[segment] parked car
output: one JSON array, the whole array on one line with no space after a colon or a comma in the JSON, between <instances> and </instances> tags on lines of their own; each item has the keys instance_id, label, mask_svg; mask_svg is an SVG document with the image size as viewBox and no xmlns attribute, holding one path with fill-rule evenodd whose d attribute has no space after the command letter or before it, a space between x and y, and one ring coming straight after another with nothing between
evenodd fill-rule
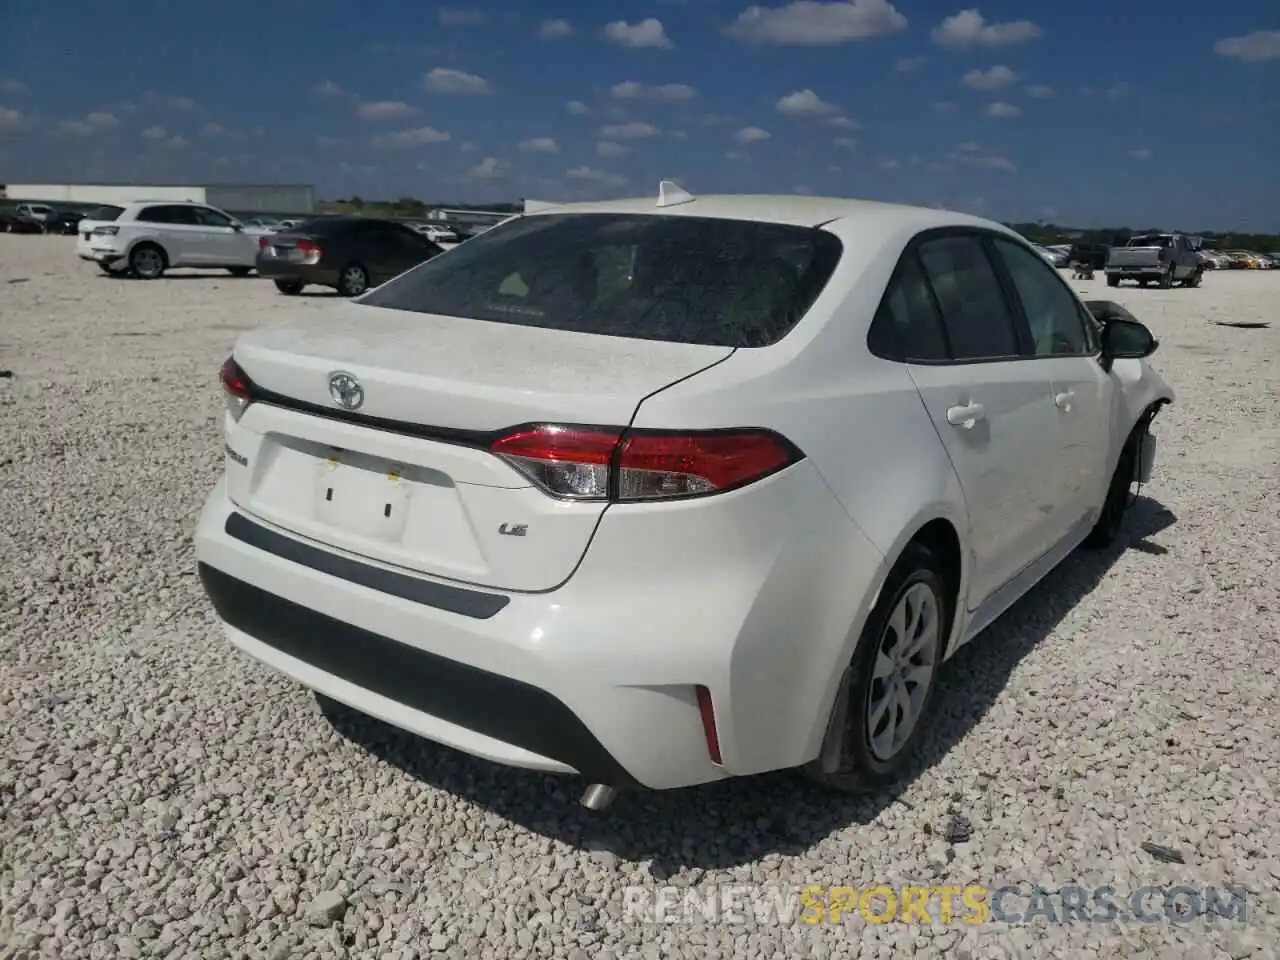
<instances>
[{"instance_id":1,"label":"parked car","mask_svg":"<svg viewBox=\"0 0 1280 960\"><path fill-rule=\"evenodd\" d=\"M253 268L259 236L265 235L265 231L245 226L221 210L198 203L162 201L133 203L125 206L109 221L81 220L77 252L82 259L96 262L107 273L123 269L140 279L156 279L172 268L225 268L234 276L247 276Z\"/></svg>"},{"instance_id":2,"label":"parked car","mask_svg":"<svg viewBox=\"0 0 1280 960\"><path fill-rule=\"evenodd\" d=\"M459 242L459 235L450 227L439 224L424 224L422 228L421 232L429 239L437 243L455 243Z\"/></svg>"},{"instance_id":3,"label":"parked car","mask_svg":"<svg viewBox=\"0 0 1280 960\"><path fill-rule=\"evenodd\" d=\"M1096 270L1101 270L1105 268L1110 247L1104 244L1084 243L1076 243L1071 246L1068 256L1069 265L1073 265L1078 263Z\"/></svg>"},{"instance_id":4,"label":"parked car","mask_svg":"<svg viewBox=\"0 0 1280 960\"><path fill-rule=\"evenodd\" d=\"M75 212L57 211L44 220L45 232L62 235L73 235L77 233L78 224L83 218L83 214Z\"/></svg>"},{"instance_id":5,"label":"parked car","mask_svg":"<svg viewBox=\"0 0 1280 960\"><path fill-rule=\"evenodd\" d=\"M283 228L283 223L275 218L258 216L249 218L244 221L247 226L251 226L269 232L274 232Z\"/></svg>"},{"instance_id":6,"label":"parked car","mask_svg":"<svg viewBox=\"0 0 1280 960\"><path fill-rule=\"evenodd\" d=\"M1069 261L1067 255L1058 251L1045 247L1039 245L1035 245L1035 249L1048 263L1056 268L1066 267Z\"/></svg>"},{"instance_id":7,"label":"parked car","mask_svg":"<svg viewBox=\"0 0 1280 960\"><path fill-rule=\"evenodd\" d=\"M25 202L17 205L14 211L17 215L38 221L42 224L57 213L56 209L46 204Z\"/></svg>"},{"instance_id":8,"label":"parked car","mask_svg":"<svg viewBox=\"0 0 1280 960\"><path fill-rule=\"evenodd\" d=\"M355 300L279 308L270 327L241 335L219 374L227 405L225 474L208 497L194 537L200 578L231 643L321 694L422 736L497 762L585 777L587 806L602 807L622 785L665 789L797 766L837 789L886 785L904 768L925 728L940 666L1082 543L1099 547L1117 538L1134 483L1150 476L1155 450L1151 419L1174 394L1145 359L1157 346L1149 330L1113 303L1084 304L1023 238L995 222L937 210L811 197L682 197L561 206L510 220Z\"/></svg>"},{"instance_id":9,"label":"parked car","mask_svg":"<svg viewBox=\"0 0 1280 960\"><path fill-rule=\"evenodd\" d=\"M1204 270L1197 253L1198 243L1181 234L1173 233L1134 235L1123 247L1113 247L1108 255L1106 274L1108 286L1116 287L1123 279L1135 280L1142 288L1155 281L1163 288L1170 288L1176 283L1191 288L1200 284Z\"/></svg>"},{"instance_id":10,"label":"parked car","mask_svg":"<svg viewBox=\"0 0 1280 960\"><path fill-rule=\"evenodd\" d=\"M28 215L18 213L15 208L7 211L0 211L0 229L7 233L24 234L40 234L45 232L44 223Z\"/></svg>"},{"instance_id":11,"label":"parked car","mask_svg":"<svg viewBox=\"0 0 1280 960\"><path fill-rule=\"evenodd\" d=\"M360 217L329 217L310 220L261 240L255 264L260 276L271 278L282 294L297 295L308 285L329 287L346 296L356 296L444 252L439 245L401 224L393 221Z\"/></svg>"},{"instance_id":12,"label":"parked car","mask_svg":"<svg viewBox=\"0 0 1280 960\"><path fill-rule=\"evenodd\" d=\"M1229 257L1218 251L1208 251L1202 250L1198 252L1199 260L1205 269L1214 270L1229 269L1231 266L1231 261Z\"/></svg>"}]
</instances>

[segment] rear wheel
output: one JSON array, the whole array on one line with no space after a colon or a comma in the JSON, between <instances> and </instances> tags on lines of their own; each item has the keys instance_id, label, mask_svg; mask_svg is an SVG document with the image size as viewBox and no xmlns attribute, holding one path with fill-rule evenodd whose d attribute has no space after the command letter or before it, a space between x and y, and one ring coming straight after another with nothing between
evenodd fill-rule
<instances>
[{"instance_id":1,"label":"rear wheel","mask_svg":"<svg viewBox=\"0 0 1280 960\"><path fill-rule=\"evenodd\" d=\"M1204 269L1203 267L1198 267L1188 279L1182 284L1186 287L1194 288L1200 286L1202 280Z\"/></svg>"},{"instance_id":2,"label":"rear wheel","mask_svg":"<svg viewBox=\"0 0 1280 960\"><path fill-rule=\"evenodd\" d=\"M129 268L136 277L146 280L160 279L167 267L166 257L162 249L152 243L142 243L134 247L129 256Z\"/></svg>"},{"instance_id":3,"label":"rear wheel","mask_svg":"<svg viewBox=\"0 0 1280 960\"><path fill-rule=\"evenodd\" d=\"M879 600L865 626L840 687L820 756L805 767L803 773L816 781L845 792L859 792L886 788L903 772L925 727L952 618L950 596L938 558L922 545L911 543L890 573Z\"/></svg>"},{"instance_id":4,"label":"rear wheel","mask_svg":"<svg viewBox=\"0 0 1280 960\"><path fill-rule=\"evenodd\" d=\"M1159 287L1162 289L1171 289L1174 283L1175 271L1174 264L1170 264L1166 270L1159 278Z\"/></svg>"},{"instance_id":5,"label":"rear wheel","mask_svg":"<svg viewBox=\"0 0 1280 960\"><path fill-rule=\"evenodd\" d=\"M239 278L247 277L250 275L252 268L241 266L227 268L229 273L234 277Z\"/></svg>"},{"instance_id":6,"label":"rear wheel","mask_svg":"<svg viewBox=\"0 0 1280 960\"><path fill-rule=\"evenodd\" d=\"M368 272L360 263L352 263L343 268L339 275L338 290L343 296L352 297L361 295L369 288Z\"/></svg>"},{"instance_id":7,"label":"rear wheel","mask_svg":"<svg viewBox=\"0 0 1280 960\"><path fill-rule=\"evenodd\" d=\"M288 295L296 295L300 294L304 286L303 282L296 280L277 279L274 282L277 289L282 293Z\"/></svg>"}]
</instances>

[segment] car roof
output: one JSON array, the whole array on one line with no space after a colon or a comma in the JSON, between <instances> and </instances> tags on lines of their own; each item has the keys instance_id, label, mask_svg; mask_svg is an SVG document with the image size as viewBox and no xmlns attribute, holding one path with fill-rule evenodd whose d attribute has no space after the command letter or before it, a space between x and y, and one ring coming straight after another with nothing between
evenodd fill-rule
<instances>
[{"instance_id":1,"label":"car roof","mask_svg":"<svg viewBox=\"0 0 1280 960\"><path fill-rule=\"evenodd\" d=\"M861 199L814 196L780 195L708 195L662 206L652 197L557 205L530 212L527 216L559 215L573 213L644 214L701 217L755 221L813 227L841 222L872 222L883 225L922 229L951 226L977 226L1017 235L1002 225L989 220L958 212Z\"/></svg>"}]
</instances>

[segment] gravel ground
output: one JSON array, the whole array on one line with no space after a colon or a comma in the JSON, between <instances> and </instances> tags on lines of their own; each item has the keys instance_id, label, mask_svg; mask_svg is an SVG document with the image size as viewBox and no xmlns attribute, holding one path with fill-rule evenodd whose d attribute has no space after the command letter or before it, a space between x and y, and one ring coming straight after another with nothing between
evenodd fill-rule
<instances>
[{"instance_id":1,"label":"gravel ground","mask_svg":"<svg viewBox=\"0 0 1280 960\"><path fill-rule=\"evenodd\" d=\"M194 575L190 532L222 462L216 369L238 331L266 321L279 298L268 283L207 272L148 283L102 277L61 238L0 236L0 369L0 492L0 957L869 957L1275 957L1280 935L1280 745L1277 700L1280 624L1280 272L1210 274L1201 290L1107 289L1101 279L1076 286L1124 302L1163 339L1155 362L1178 391L1178 404L1160 416L1158 474L1130 516L1126 549L1072 558L949 666L937 721L917 777L896 796L845 800L783 774L669 794L625 797L603 816L577 807L577 783L487 765L344 712L325 717L307 692L236 653L221 637ZM1239 885L1250 891L1248 922L984 925L825 924L649 925L624 916L623 887L912 883L1063 885ZM1179 850L1185 863L1165 863L1141 848L1146 840ZM967 843L946 839L954 814L971 822ZM1272 321L1265 330L1214 326L1213 320Z\"/></svg>"}]
</instances>

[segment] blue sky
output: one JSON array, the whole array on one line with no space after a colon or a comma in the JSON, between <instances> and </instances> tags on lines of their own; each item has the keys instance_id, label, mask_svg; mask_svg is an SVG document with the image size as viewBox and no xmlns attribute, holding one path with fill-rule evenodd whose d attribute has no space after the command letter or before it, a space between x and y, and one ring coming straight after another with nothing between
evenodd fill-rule
<instances>
[{"instance_id":1,"label":"blue sky","mask_svg":"<svg viewBox=\"0 0 1280 960\"><path fill-rule=\"evenodd\" d=\"M491 201L524 197L567 199L655 193L660 177L676 178L696 192L805 192L940 204L1012 221L1044 217L1073 224L1280 230L1280 4L1273 0L1030 3L1011 0L850 0L846 2L717 0L452 0L444 6L410 0L277 0L207 4L133 0L124 5L76 0L8 0L0 17L0 181L309 182L323 195Z\"/></svg>"}]
</instances>

